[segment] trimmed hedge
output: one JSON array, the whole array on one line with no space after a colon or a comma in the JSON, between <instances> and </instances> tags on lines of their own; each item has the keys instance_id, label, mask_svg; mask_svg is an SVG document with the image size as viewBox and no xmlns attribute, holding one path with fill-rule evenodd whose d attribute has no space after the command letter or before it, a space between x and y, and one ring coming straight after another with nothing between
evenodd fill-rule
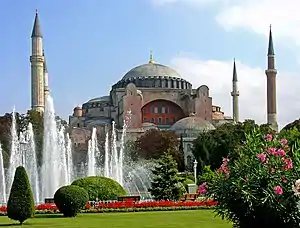
<instances>
[{"instance_id":1,"label":"trimmed hedge","mask_svg":"<svg viewBox=\"0 0 300 228\"><path fill-rule=\"evenodd\" d=\"M60 212L64 214L65 217L74 217L80 212L87 202L88 200L88 194L86 190L78 186L72 185L67 185L69 186L64 186L60 188L55 192L54 199L56 205Z\"/></svg>"},{"instance_id":2,"label":"trimmed hedge","mask_svg":"<svg viewBox=\"0 0 300 228\"><path fill-rule=\"evenodd\" d=\"M29 218L33 217L35 211L33 195L26 171L24 167L22 166L18 166L15 172L14 178L11 189L9 199L7 205L7 214L10 219L16 220L20 222L20 224L24 224L22 223Z\"/></svg>"},{"instance_id":3,"label":"trimmed hedge","mask_svg":"<svg viewBox=\"0 0 300 228\"><path fill-rule=\"evenodd\" d=\"M99 200L99 201L112 200L116 200L118 196L122 196L126 195L126 192L124 188L117 182L109 178L98 176L91 176L89 177L81 178L74 181L73 181L72 185L75 185L83 188L88 191L89 199L90 201L94 201Z\"/></svg>"}]
</instances>

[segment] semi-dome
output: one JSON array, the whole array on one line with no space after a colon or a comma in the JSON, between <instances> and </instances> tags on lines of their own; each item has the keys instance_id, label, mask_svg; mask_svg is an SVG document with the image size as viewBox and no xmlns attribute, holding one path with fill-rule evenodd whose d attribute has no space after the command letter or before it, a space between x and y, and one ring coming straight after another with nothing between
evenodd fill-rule
<instances>
[{"instance_id":1,"label":"semi-dome","mask_svg":"<svg viewBox=\"0 0 300 228\"><path fill-rule=\"evenodd\" d=\"M196 136L200 133L205 131L214 130L215 128L212 123L200 117L193 116L189 116L179 120L170 128L170 130L175 132L178 135L182 135L187 137L189 136L191 137Z\"/></svg>"},{"instance_id":2,"label":"semi-dome","mask_svg":"<svg viewBox=\"0 0 300 228\"><path fill-rule=\"evenodd\" d=\"M162 76L166 77L170 77L181 78L181 77L178 72L177 72L173 69L167 66L160 64L155 63L152 57L152 53L150 57L149 63L137 66L138 67L135 67L126 73L122 79L124 80L133 78L144 77Z\"/></svg>"}]
</instances>

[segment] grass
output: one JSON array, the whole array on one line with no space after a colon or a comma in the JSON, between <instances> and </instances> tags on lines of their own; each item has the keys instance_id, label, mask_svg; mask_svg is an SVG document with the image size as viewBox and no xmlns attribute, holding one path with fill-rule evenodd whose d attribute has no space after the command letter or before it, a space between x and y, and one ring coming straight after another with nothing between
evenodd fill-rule
<instances>
[{"instance_id":1,"label":"grass","mask_svg":"<svg viewBox=\"0 0 300 228\"><path fill-rule=\"evenodd\" d=\"M65 218L60 215L38 215L34 218L26 221L23 226L33 228L59 227L70 228L94 228L98 227L109 228L187 228L231 228L232 225L218 218L215 218L213 212L209 210L196 210L194 211L175 211L153 212L120 213L106 213L84 214L80 214L74 218ZM11 227L20 227L17 223L4 216L0 218L0 227L10 226Z\"/></svg>"}]
</instances>

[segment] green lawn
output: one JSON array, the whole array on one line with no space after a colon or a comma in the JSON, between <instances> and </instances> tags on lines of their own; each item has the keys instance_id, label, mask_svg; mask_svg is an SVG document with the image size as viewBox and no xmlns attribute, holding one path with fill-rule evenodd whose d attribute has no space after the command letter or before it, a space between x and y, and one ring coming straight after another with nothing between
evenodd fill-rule
<instances>
[{"instance_id":1,"label":"green lawn","mask_svg":"<svg viewBox=\"0 0 300 228\"><path fill-rule=\"evenodd\" d=\"M94 228L98 227L109 228L200 228L231 228L232 226L218 218L214 218L214 214L209 210L197 210L193 211L177 211L155 212L118 213L107 213L99 214L101 213L89 214L81 214L74 218L65 218L60 215L37 215L35 218L27 220L24 224L25 227L40 228L60 227L67 228ZM21 227L17 225L12 225L14 222L6 217L0 217L0 227L6 226L15 227Z\"/></svg>"}]
</instances>

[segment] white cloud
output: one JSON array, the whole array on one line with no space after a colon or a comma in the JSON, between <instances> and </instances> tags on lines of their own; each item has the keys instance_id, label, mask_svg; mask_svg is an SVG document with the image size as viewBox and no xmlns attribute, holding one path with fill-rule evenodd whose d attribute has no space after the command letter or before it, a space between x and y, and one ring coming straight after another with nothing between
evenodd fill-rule
<instances>
[{"instance_id":1,"label":"white cloud","mask_svg":"<svg viewBox=\"0 0 300 228\"><path fill-rule=\"evenodd\" d=\"M227 29L242 28L247 28L259 34L267 35L268 30L266 29L269 24L272 24L274 27L274 32L278 37L283 38L289 38L295 40L300 46L300 33L299 29L300 23L300 16L299 12L300 2L299 0L288 0L284 1L280 0L244 0L232 1L228 0L229 4L221 9L219 13L216 17L217 22L219 23Z\"/></svg>"},{"instance_id":2,"label":"white cloud","mask_svg":"<svg viewBox=\"0 0 300 228\"><path fill-rule=\"evenodd\" d=\"M195 6L201 6L202 8L208 5L208 3L216 7L217 13L215 18L218 23L223 26L226 30L230 30L238 28L245 28L262 35L268 35L268 27L271 23L274 28L273 32L276 37L285 39L290 39L294 41L300 46L300 30L298 29L300 26L300 16L299 12L300 4L300 0L222 0L151 0L154 4L162 6L178 3L192 4Z\"/></svg>"},{"instance_id":3,"label":"white cloud","mask_svg":"<svg viewBox=\"0 0 300 228\"><path fill-rule=\"evenodd\" d=\"M192 83L195 89L196 88L201 85L206 84L210 89L210 94L213 99L213 104L221 106L226 115L232 116L232 108L231 104L232 98L230 94L232 82L233 65L232 61L223 62L223 61L210 60L204 61L188 56L179 56L172 59L170 64L174 69L178 70L184 78ZM239 84L240 98L239 96L240 110L240 116L241 120L246 119L253 119L260 123L266 123L266 76L263 69L250 67L238 61L236 61ZM295 95L300 89L300 84L294 83L297 75L283 72L278 72L277 83L277 105L278 120L281 127L290 122L299 118L300 108L300 98Z\"/></svg>"}]
</instances>

